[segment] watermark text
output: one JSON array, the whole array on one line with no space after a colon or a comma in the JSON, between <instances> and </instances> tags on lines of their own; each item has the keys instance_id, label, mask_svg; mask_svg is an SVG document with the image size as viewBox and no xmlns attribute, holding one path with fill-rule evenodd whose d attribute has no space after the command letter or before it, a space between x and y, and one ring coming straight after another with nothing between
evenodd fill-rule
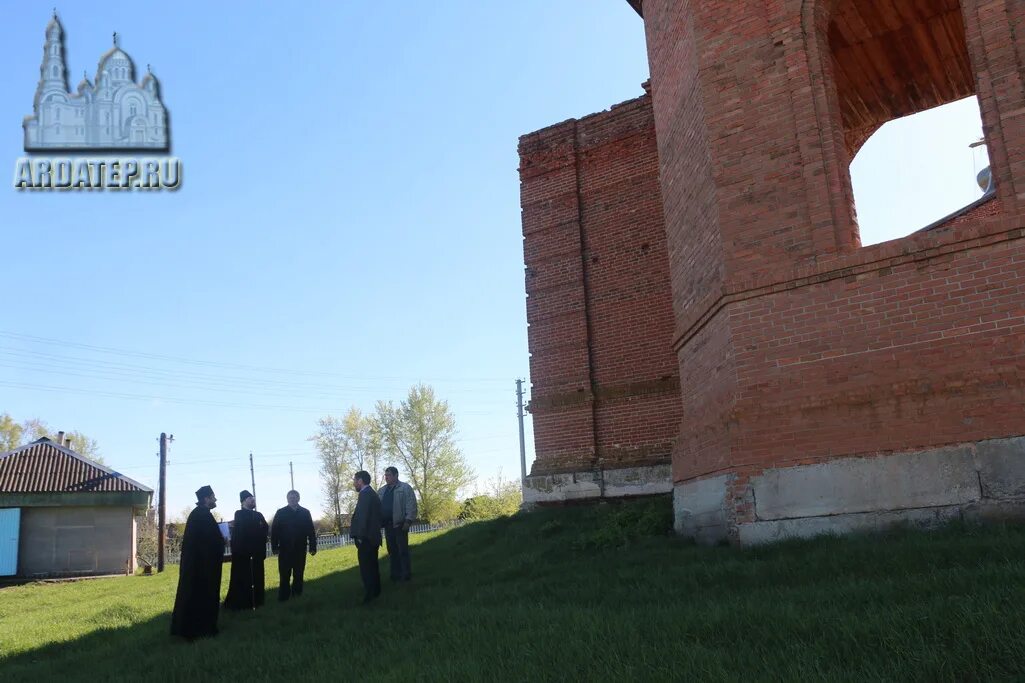
<instances>
[{"instance_id":1,"label":"watermark text","mask_svg":"<svg viewBox=\"0 0 1025 683\"><path fill-rule=\"evenodd\" d=\"M125 190L137 189L158 190L178 190L182 180L182 161L176 157L140 158L94 158L74 157L50 158L33 156L20 158L16 160L13 181L15 190Z\"/></svg>"}]
</instances>

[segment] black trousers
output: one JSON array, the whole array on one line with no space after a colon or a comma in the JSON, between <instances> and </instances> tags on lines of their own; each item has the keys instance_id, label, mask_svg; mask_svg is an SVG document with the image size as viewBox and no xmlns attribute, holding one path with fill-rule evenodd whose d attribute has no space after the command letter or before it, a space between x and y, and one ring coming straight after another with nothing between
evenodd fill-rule
<instances>
[{"instance_id":1,"label":"black trousers","mask_svg":"<svg viewBox=\"0 0 1025 683\"><path fill-rule=\"evenodd\" d=\"M411 564L408 539L409 535L408 530L404 530L400 527L396 528L389 523L385 524L385 537L390 563L390 579L395 580L409 580L411 576Z\"/></svg>"},{"instance_id":2,"label":"black trousers","mask_svg":"<svg viewBox=\"0 0 1025 683\"><path fill-rule=\"evenodd\" d=\"M306 561L306 552L303 548L301 551L281 551L278 556L279 578L279 600L286 600L292 596L298 596L302 594L303 586L303 578Z\"/></svg>"},{"instance_id":3,"label":"black trousers","mask_svg":"<svg viewBox=\"0 0 1025 683\"><path fill-rule=\"evenodd\" d=\"M358 545L357 552L360 574L365 590L365 599L371 599L381 594L381 586L378 559L379 545L363 542Z\"/></svg>"}]
</instances>

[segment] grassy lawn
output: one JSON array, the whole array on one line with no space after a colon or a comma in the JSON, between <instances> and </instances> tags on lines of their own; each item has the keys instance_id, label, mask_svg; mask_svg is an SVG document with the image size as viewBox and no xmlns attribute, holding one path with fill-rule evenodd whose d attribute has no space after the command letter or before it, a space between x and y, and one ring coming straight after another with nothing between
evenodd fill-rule
<instances>
[{"instance_id":1,"label":"grassy lawn","mask_svg":"<svg viewBox=\"0 0 1025 683\"><path fill-rule=\"evenodd\" d=\"M299 601L276 603L276 563L268 559L268 605L255 613L221 614L221 636L189 644L167 636L177 573L7 588L0 590L0 681L105 680L341 680L359 678L394 681L429 680L549 681L580 680L1019 680L1025 677L1025 527L953 527L933 533L896 532L885 535L788 543L762 549L698 548L668 536L634 537L634 532L664 525L667 502L538 511L417 538L413 550L414 582L393 587L386 581L381 600L363 608L354 548L323 551L307 563L307 591Z\"/></svg>"}]
</instances>

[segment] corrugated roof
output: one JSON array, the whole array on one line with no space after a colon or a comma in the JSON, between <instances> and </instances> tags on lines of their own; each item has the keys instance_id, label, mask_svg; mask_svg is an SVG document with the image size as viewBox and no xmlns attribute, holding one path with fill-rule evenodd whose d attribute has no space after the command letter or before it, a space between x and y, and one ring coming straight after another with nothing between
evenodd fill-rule
<instances>
[{"instance_id":1,"label":"corrugated roof","mask_svg":"<svg viewBox=\"0 0 1025 683\"><path fill-rule=\"evenodd\" d=\"M147 487L48 439L44 438L0 455L0 493L60 493L153 491Z\"/></svg>"}]
</instances>

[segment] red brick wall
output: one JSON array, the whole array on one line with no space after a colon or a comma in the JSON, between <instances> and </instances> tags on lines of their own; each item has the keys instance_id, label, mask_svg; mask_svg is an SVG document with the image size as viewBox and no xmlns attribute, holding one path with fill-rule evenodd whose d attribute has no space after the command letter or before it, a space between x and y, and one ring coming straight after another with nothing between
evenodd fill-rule
<instances>
[{"instance_id":1,"label":"red brick wall","mask_svg":"<svg viewBox=\"0 0 1025 683\"><path fill-rule=\"evenodd\" d=\"M571 120L520 138L521 201L525 252L529 349L531 353L532 411L536 454L532 474L668 463L681 412L677 366L671 343L674 329L667 252L658 177L658 161L650 99L647 95L580 120Z\"/></svg>"},{"instance_id":2,"label":"red brick wall","mask_svg":"<svg viewBox=\"0 0 1025 683\"><path fill-rule=\"evenodd\" d=\"M828 17L828 0L767 0L763 2L644 0L643 8L651 69L665 221L677 325L674 346L678 354L684 410L673 459L675 481L732 470L740 481L762 468L861 454L914 449L1025 433L1025 161L1025 63L1025 4L1008 0L962 0L966 32L999 198L990 206L937 229L861 249L853 219L846 147L830 82L829 61L817 32ZM748 509L739 494L734 518L742 521Z\"/></svg>"}]
</instances>

